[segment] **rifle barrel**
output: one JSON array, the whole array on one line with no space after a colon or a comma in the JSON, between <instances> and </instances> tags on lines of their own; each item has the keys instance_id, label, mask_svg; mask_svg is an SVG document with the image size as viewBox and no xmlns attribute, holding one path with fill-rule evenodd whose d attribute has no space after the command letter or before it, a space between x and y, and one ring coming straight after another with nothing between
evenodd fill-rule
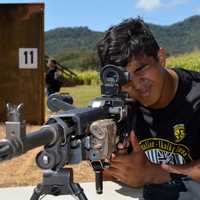
<instances>
[{"instance_id":1,"label":"rifle barrel","mask_svg":"<svg viewBox=\"0 0 200 200\"><path fill-rule=\"evenodd\" d=\"M37 131L33 132L29 134L27 134L26 139L26 150L30 150L43 145L47 145L51 143L53 142L51 141L54 141L57 134L57 133L54 132L56 131L52 131L54 130L48 127L44 127Z\"/></svg>"}]
</instances>

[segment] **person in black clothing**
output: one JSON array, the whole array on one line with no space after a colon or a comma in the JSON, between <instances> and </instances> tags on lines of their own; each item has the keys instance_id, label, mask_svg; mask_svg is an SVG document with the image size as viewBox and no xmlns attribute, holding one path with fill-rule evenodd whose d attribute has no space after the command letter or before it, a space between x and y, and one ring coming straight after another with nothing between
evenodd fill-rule
<instances>
[{"instance_id":1,"label":"person in black clothing","mask_svg":"<svg viewBox=\"0 0 200 200\"><path fill-rule=\"evenodd\" d=\"M59 80L59 76L60 76L58 71L57 68L57 64L55 59L50 58L48 61L47 65L49 69L48 70L46 74L45 78L47 93L48 96L54 93L59 92L62 85L62 81Z\"/></svg>"},{"instance_id":2,"label":"person in black clothing","mask_svg":"<svg viewBox=\"0 0 200 200\"><path fill-rule=\"evenodd\" d=\"M147 24L140 18L128 19L117 25L110 28L106 31L105 36L97 43L97 49L100 62L100 67L110 64L126 68L132 78L129 82L121 86L121 90L128 93L129 97L139 102L132 116L132 130L130 134L130 142L133 148L132 153L121 154L118 152L114 155L111 161L111 165L109 169L104 170L104 176L117 180L133 187L143 187L143 195L145 200L195 200L200 199L200 184L199 167L200 151L199 146L200 142L200 75L199 73L181 69L169 68L165 67L166 59L165 50L159 46ZM174 170L172 166L181 166L188 170L182 172ZM119 146L123 149L123 144Z\"/></svg>"}]
</instances>

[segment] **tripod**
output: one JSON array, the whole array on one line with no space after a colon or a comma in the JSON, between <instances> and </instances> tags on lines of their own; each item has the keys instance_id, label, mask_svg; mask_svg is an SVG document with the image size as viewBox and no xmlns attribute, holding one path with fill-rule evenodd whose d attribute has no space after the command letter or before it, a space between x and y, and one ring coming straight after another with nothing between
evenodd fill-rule
<instances>
[{"instance_id":1,"label":"tripod","mask_svg":"<svg viewBox=\"0 0 200 200\"><path fill-rule=\"evenodd\" d=\"M30 200L39 200L40 196L42 195L46 195L48 194L56 196L61 195L70 195L68 194L75 196L80 200L87 200L87 198L85 195L83 190L78 183L74 183L73 180L73 172L72 168L62 168L57 171L50 170L44 171L43 177L43 181L42 183L37 185L34 190Z\"/></svg>"}]
</instances>

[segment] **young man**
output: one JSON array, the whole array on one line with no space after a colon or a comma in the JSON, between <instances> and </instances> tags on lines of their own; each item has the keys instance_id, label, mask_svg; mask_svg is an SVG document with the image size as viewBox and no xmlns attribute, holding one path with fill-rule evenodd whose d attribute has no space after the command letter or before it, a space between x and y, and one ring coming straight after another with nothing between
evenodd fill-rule
<instances>
[{"instance_id":1,"label":"young man","mask_svg":"<svg viewBox=\"0 0 200 200\"><path fill-rule=\"evenodd\" d=\"M137 112L133 113L134 117L130 139L133 149L132 153L123 155L117 154L113 157L110 168L104 171L105 176L109 176L132 187L143 187L144 199L149 200L182 200L191 199L195 200L200 199L200 184L194 180L198 180L198 172L189 177L191 173L186 173L185 176L169 173L169 166L163 164L176 165L183 165L189 169L194 169L195 161L200 158L200 151L199 147L200 135L200 73L188 71L181 69L170 69L165 67L165 50L160 48L149 28L140 18L136 19L128 19L116 26L111 27L106 33L103 39L98 43L97 48L101 67L110 64L124 67L131 75L132 79L120 88L129 94L129 97L134 99L139 102Z\"/></svg>"},{"instance_id":2,"label":"young man","mask_svg":"<svg viewBox=\"0 0 200 200\"><path fill-rule=\"evenodd\" d=\"M50 58L48 61L47 65L49 69L48 70L46 74L45 78L47 93L48 96L54 93L59 92L61 87L62 83L59 79L59 73L57 69L57 64L55 59Z\"/></svg>"}]
</instances>

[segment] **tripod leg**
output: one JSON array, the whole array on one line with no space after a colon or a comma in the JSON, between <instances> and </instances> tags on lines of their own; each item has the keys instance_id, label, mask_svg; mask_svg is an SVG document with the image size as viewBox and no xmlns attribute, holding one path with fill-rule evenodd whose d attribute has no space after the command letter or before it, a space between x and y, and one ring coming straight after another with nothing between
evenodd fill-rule
<instances>
[{"instance_id":1,"label":"tripod leg","mask_svg":"<svg viewBox=\"0 0 200 200\"><path fill-rule=\"evenodd\" d=\"M40 197L43 193L43 188L41 184L38 184L34 189L32 196L31 196L30 200L39 200Z\"/></svg>"},{"instance_id":2,"label":"tripod leg","mask_svg":"<svg viewBox=\"0 0 200 200\"><path fill-rule=\"evenodd\" d=\"M80 200L88 200L83 190L79 184L77 183L72 183L70 184L71 188L70 188L72 191L71 190L72 194L73 195L74 195Z\"/></svg>"},{"instance_id":3,"label":"tripod leg","mask_svg":"<svg viewBox=\"0 0 200 200\"><path fill-rule=\"evenodd\" d=\"M95 173L95 178L96 186L96 190L97 194L102 194L103 192L103 173L101 168L100 170L96 170Z\"/></svg>"}]
</instances>

